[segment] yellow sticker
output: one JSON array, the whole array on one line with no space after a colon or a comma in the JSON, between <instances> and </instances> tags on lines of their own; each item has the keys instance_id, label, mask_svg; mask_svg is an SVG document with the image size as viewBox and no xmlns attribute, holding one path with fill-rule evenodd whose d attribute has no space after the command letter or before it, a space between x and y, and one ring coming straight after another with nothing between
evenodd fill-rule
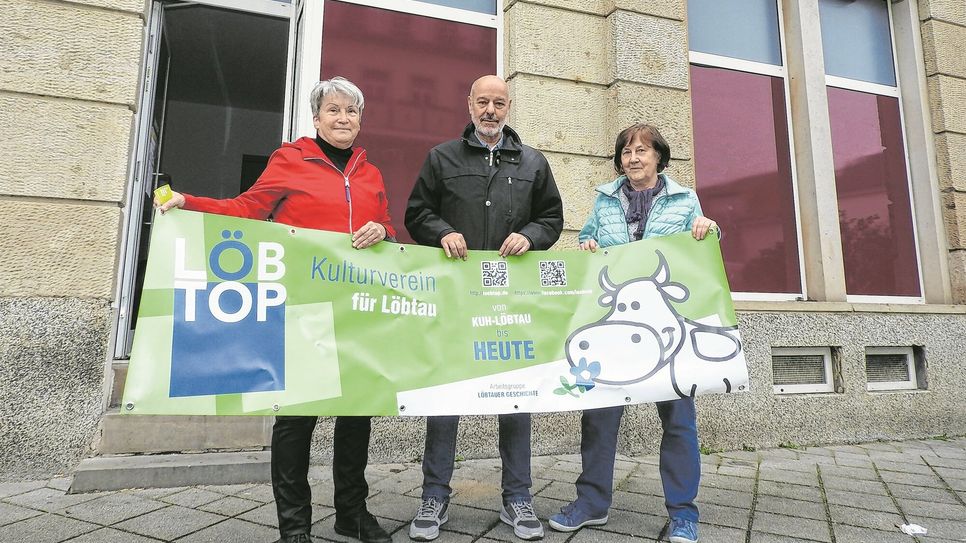
<instances>
[{"instance_id":1,"label":"yellow sticker","mask_svg":"<svg viewBox=\"0 0 966 543\"><path fill-rule=\"evenodd\" d=\"M156 200L159 204L163 204L170 200L173 196L172 191L169 185L165 183L165 185L160 186L154 190L154 195Z\"/></svg>"}]
</instances>

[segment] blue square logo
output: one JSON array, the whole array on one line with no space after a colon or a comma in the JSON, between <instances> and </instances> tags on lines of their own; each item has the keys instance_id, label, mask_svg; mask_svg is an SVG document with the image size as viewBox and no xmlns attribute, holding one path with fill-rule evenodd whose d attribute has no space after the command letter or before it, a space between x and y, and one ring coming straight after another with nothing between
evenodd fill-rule
<instances>
[{"instance_id":1,"label":"blue square logo","mask_svg":"<svg viewBox=\"0 0 966 543\"><path fill-rule=\"evenodd\" d=\"M205 290L175 289L173 339L170 390L169 397L180 397L285 390L285 303L264 308L264 321L257 320L259 310L254 307L258 286L254 283L231 283L232 288L214 289L220 282L209 282ZM187 302L186 296L195 296L193 308ZM213 308L220 318L211 313Z\"/></svg>"}]
</instances>

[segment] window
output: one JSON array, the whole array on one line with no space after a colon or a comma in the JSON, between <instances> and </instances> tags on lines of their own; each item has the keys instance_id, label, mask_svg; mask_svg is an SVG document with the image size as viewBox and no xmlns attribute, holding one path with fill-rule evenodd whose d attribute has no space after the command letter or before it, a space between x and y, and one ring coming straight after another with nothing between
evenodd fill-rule
<instances>
[{"instance_id":1,"label":"window","mask_svg":"<svg viewBox=\"0 0 966 543\"><path fill-rule=\"evenodd\" d=\"M909 45L919 38L907 30L894 31L893 11L902 15L895 28L919 27L916 8L879 0L828 0L785 7L793 11L783 15L778 0L724 2L688 0L695 176L705 214L719 222L725 235L721 243L725 266L735 298L777 300L805 297L826 301L881 302L923 302L925 285L932 285L933 299L941 297L943 267L937 264L926 280L919 243L929 252L929 263L946 257L933 241L935 226L930 214L924 243L919 238L916 213L931 213L935 195L925 188L934 181L912 172L907 144L925 154L927 131L921 137L907 132L904 108L915 109L914 100L922 98L915 80L905 89L901 81L923 72L921 60L897 54L895 39ZM916 190L910 180L926 184ZM790 24L788 37L782 22Z\"/></svg>"},{"instance_id":2,"label":"window","mask_svg":"<svg viewBox=\"0 0 966 543\"><path fill-rule=\"evenodd\" d=\"M913 347L866 347L865 359L867 384L867 391L914 390L919 388L920 377L924 374L924 367L920 368Z\"/></svg>"},{"instance_id":3,"label":"window","mask_svg":"<svg viewBox=\"0 0 966 543\"><path fill-rule=\"evenodd\" d=\"M819 3L836 187L845 273L846 291L849 296L896 296L918 298L921 294L918 262L895 65L888 4L880 0L821 0Z\"/></svg>"},{"instance_id":4,"label":"window","mask_svg":"<svg viewBox=\"0 0 966 543\"><path fill-rule=\"evenodd\" d=\"M774 2L724 2L709 0L691 0L688 5L690 43L692 108L694 128L694 160L698 191L704 213L723 227L722 251L730 285L737 297L752 297L763 294L772 298L797 298L803 293L798 227L789 138L785 72L782 59L778 8Z\"/></svg>"},{"instance_id":5,"label":"window","mask_svg":"<svg viewBox=\"0 0 966 543\"><path fill-rule=\"evenodd\" d=\"M827 347L802 347L798 348L772 348L773 390L775 394L817 393L829 393L835 391L832 356L831 349Z\"/></svg>"},{"instance_id":6,"label":"window","mask_svg":"<svg viewBox=\"0 0 966 543\"><path fill-rule=\"evenodd\" d=\"M315 134L307 108L308 92L317 80L340 75L359 85L366 98L361 131L356 144L366 149L369 161L379 167L386 183L391 214L399 242L412 242L403 224L408 196L428 151L437 144L460 136L469 119L465 99L473 81L483 74L500 73L502 17L495 16L502 3L495 0L444 1L390 0L312 0L304 3L304 20L300 32L305 44L299 51L301 66L295 85L298 96L294 100L297 119L293 137Z\"/></svg>"}]
</instances>

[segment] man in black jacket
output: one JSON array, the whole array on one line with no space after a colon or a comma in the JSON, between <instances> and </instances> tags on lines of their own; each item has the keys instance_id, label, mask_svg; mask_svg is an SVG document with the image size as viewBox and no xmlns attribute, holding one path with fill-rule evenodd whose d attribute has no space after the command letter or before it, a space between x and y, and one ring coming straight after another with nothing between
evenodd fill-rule
<instances>
[{"instance_id":1,"label":"man in black jacket","mask_svg":"<svg viewBox=\"0 0 966 543\"><path fill-rule=\"evenodd\" d=\"M471 120L461 138L440 144L431 150L422 168L409 200L405 217L406 227L415 241L422 245L442 247L447 257L465 259L469 250L499 250L500 256L521 255L531 249L547 250L556 242L563 227L562 202L547 160L539 151L522 144L519 135L505 124L511 103L507 85L500 77L483 76L472 85L467 101ZM499 448L503 465L501 520L514 528L515 535L523 539L540 539L544 528L533 512L530 490L530 414L499 415ZM424 477L421 505L410 527L410 538L425 541L436 539L439 527L446 522L455 454L459 416L427 417L427 434L422 465Z\"/></svg>"}]
</instances>

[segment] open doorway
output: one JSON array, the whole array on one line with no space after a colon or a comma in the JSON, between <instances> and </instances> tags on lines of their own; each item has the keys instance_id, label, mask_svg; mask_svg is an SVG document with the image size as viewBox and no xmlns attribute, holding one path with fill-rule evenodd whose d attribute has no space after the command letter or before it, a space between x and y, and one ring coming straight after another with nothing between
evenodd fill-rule
<instances>
[{"instance_id":1,"label":"open doorway","mask_svg":"<svg viewBox=\"0 0 966 543\"><path fill-rule=\"evenodd\" d=\"M261 173L269 157L282 140L288 49L290 4L273 0L243 0L230 3L235 9L219 7L228 3L215 0L198 2L155 2L151 11L144 78L133 167L121 281L118 300L118 327L114 353L115 359L126 360L130 351L147 258L153 214L152 194L155 187L168 183L176 190L216 198L234 197L251 186ZM125 371L115 371L114 399L118 396Z\"/></svg>"}]
</instances>

